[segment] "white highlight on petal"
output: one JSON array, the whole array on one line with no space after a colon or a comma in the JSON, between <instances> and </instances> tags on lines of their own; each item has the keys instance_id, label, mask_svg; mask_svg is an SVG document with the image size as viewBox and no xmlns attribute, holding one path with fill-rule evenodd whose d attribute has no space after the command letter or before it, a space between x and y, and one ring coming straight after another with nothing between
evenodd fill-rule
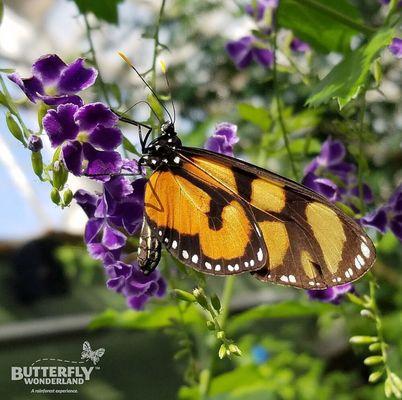
<instances>
[{"instance_id":1,"label":"white highlight on petal","mask_svg":"<svg viewBox=\"0 0 402 400\"><path fill-rule=\"evenodd\" d=\"M294 283L296 283L296 279L294 275L289 275L289 282Z\"/></svg>"},{"instance_id":2,"label":"white highlight on petal","mask_svg":"<svg viewBox=\"0 0 402 400\"><path fill-rule=\"evenodd\" d=\"M184 259L188 259L189 257L189 253L185 250L183 250L182 253L182 255Z\"/></svg>"},{"instance_id":3,"label":"white highlight on petal","mask_svg":"<svg viewBox=\"0 0 402 400\"><path fill-rule=\"evenodd\" d=\"M258 261L262 261L263 259L263 252L261 248L260 247L257 253L257 257Z\"/></svg>"},{"instance_id":4,"label":"white highlight on petal","mask_svg":"<svg viewBox=\"0 0 402 400\"><path fill-rule=\"evenodd\" d=\"M177 248L178 244L178 243L175 239L172 243L172 248L175 249Z\"/></svg>"},{"instance_id":5,"label":"white highlight on petal","mask_svg":"<svg viewBox=\"0 0 402 400\"><path fill-rule=\"evenodd\" d=\"M221 266L219 264L215 266L215 271L220 271L221 270Z\"/></svg>"},{"instance_id":6,"label":"white highlight on petal","mask_svg":"<svg viewBox=\"0 0 402 400\"><path fill-rule=\"evenodd\" d=\"M192 259L191 259L193 263L197 263L198 261L198 255L194 254L192 257Z\"/></svg>"},{"instance_id":7,"label":"white highlight on petal","mask_svg":"<svg viewBox=\"0 0 402 400\"><path fill-rule=\"evenodd\" d=\"M208 262L205 262L205 267L209 270L213 269L212 268L212 265Z\"/></svg>"},{"instance_id":8,"label":"white highlight on petal","mask_svg":"<svg viewBox=\"0 0 402 400\"><path fill-rule=\"evenodd\" d=\"M369 258L370 254L370 250L368 246L364 243L361 243L361 250L364 256L364 257Z\"/></svg>"}]
</instances>

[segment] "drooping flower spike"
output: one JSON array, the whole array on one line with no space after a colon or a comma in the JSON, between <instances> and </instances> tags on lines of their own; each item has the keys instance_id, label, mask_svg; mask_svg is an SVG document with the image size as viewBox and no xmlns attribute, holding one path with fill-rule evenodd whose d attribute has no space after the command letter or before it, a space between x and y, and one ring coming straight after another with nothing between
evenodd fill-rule
<instances>
[{"instance_id":1,"label":"drooping flower spike","mask_svg":"<svg viewBox=\"0 0 402 400\"><path fill-rule=\"evenodd\" d=\"M32 65L32 76L29 78L21 78L19 74L15 73L8 75L8 78L19 86L30 100L35 103L40 100L49 105L55 106L62 104L71 103L80 106L83 104L82 99L75 94L91 86L95 82L98 72L93 68L88 68L84 66L84 61L81 57L68 65L55 54L50 54L41 57Z\"/></svg>"}]
</instances>

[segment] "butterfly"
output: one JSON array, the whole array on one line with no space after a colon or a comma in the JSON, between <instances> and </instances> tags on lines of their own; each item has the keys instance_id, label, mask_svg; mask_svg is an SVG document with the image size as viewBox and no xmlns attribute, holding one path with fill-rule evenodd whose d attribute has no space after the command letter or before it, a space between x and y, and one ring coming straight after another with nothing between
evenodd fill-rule
<instances>
[{"instance_id":1,"label":"butterfly","mask_svg":"<svg viewBox=\"0 0 402 400\"><path fill-rule=\"evenodd\" d=\"M275 283L307 289L320 289L343 284L356 280L370 269L376 259L376 251L373 243L358 223L322 196L302 185L269 171L243 161L207 150L183 146L175 130L174 121L168 109L124 53L119 53L122 58L136 73L168 115L170 120L161 125L161 134L148 143L153 128L118 114L120 120L138 126L142 155L138 162L140 166L147 166L153 171L146 184L144 202L145 210L138 248L138 264L145 274L151 273L157 266L161 257L162 245L173 256L186 265L207 274L218 275L230 275L248 272L261 281ZM148 129L144 138L141 133L141 127Z\"/></svg>"},{"instance_id":2,"label":"butterfly","mask_svg":"<svg viewBox=\"0 0 402 400\"><path fill-rule=\"evenodd\" d=\"M153 171L146 184L144 201L145 211L138 249L138 265L146 273L151 273L157 266L161 256L162 245L173 256L186 265L204 273L214 275L230 275L248 272L261 281L286 285L307 289L322 289L356 280L369 270L375 261L376 253L373 243L358 223L322 196L296 182L241 160L207 150L183 146L171 121L162 125L160 135L148 144L149 130L145 140L141 138L142 154L138 164L148 167Z\"/></svg>"},{"instance_id":3,"label":"butterfly","mask_svg":"<svg viewBox=\"0 0 402 400\"><path fill-rule=\"evenodd\" d=\"M83 350L81 353L81 359L87 360L91 360L95 366L99 361L100 359L104 354L105 352L105 348L100 348L96 350L93 351L88 341L83 342Z\"/></svg>"}]
</instances>

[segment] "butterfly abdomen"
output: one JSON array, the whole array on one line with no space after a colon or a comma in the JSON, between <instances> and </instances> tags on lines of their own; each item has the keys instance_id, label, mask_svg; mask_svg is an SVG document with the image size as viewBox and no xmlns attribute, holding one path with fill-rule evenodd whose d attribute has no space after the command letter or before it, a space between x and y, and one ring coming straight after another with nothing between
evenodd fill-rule
<instances>
[{"instance_id":1,"label":"butterfly abdomen","mask_svg":"<svg viewBox=\"0 0 402 400\"><path fill-rule=\"evenodd\" d=\"M141 232L138 249L138 256L137 258L138 264L142 271L146 274L151 273L157 266L160 260L161 256L161 244L153 233L144 216Z\"/></svg>"}]
</instances>

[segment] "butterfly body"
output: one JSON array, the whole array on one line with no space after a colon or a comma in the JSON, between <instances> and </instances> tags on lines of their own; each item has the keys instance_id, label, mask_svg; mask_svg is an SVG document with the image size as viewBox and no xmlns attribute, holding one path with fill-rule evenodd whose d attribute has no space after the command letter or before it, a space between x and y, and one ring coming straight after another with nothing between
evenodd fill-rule
<instances>
[{"instance_id":1,"label":"butterfly body","mask_svg":"<svg viewBox=\"0 0 402 400\"><path fill-rule=\"evenodd\" d=\"M145 189L145 218L148 238L141 234L144 254L152 254L153 260L148 257L140 257L139 266L147 272L156 267L160 251L152 240L157 240L174 256L185 264L202 272L215 275L228 275L250 272L259 280L311 289L322 289L352 281L363 275L372 265L375 259L375 249L371 241L358 224L323 197L299 184L276 174L240 160L202 149L183 147L172 123L162 125L162 134L144 148L139 164L148 166L153 170Z\"/></svg>"}]
</instances>

